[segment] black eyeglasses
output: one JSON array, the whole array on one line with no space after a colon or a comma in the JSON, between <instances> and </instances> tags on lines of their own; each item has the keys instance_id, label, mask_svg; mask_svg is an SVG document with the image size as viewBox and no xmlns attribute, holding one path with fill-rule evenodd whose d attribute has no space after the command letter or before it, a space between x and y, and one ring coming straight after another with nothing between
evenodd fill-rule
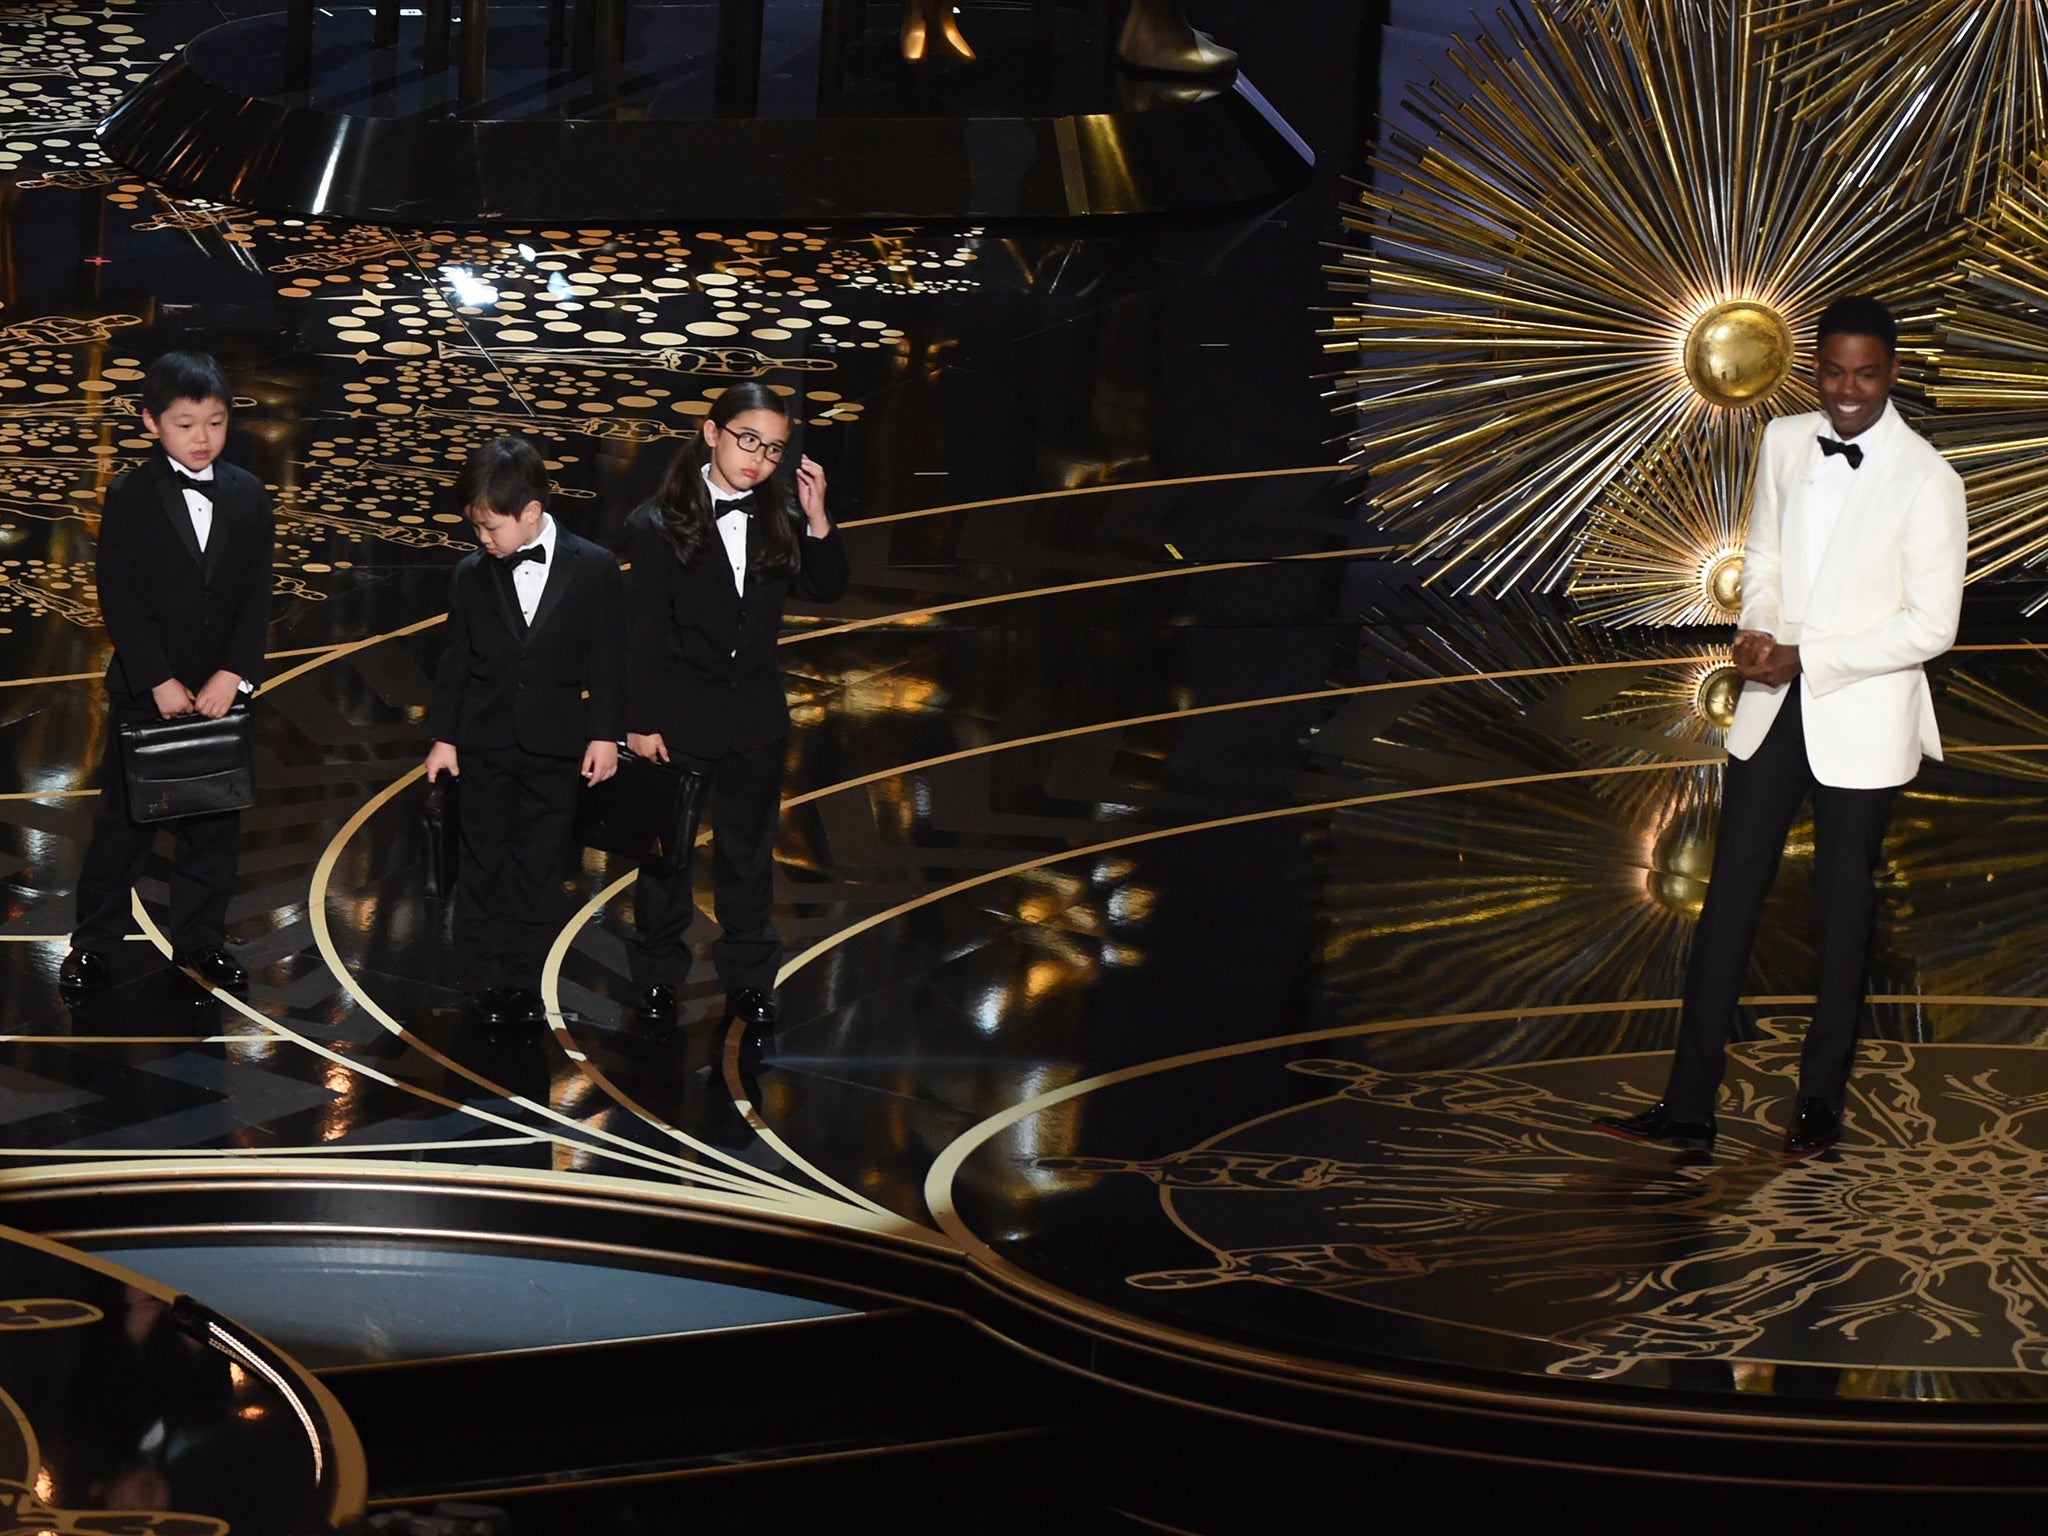
<instances>
[{"instance_id":1,"label":"black eyeglasses","mask_svg":"<svg viewBox=\"0 0 2048 1536\"><path fill-rule=\"evenodd\" d=\"M755 432L745 429L727 429L728 434L742 451L748 455L761 454L769 464L780 464L787 444L767 441Z\"/></svg>"}]
</instances>

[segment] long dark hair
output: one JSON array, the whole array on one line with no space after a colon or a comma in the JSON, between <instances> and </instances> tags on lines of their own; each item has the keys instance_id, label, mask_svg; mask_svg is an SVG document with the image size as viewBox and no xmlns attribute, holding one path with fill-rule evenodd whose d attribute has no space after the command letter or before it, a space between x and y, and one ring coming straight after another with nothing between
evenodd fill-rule
<instances>
[{"instance_id":1,"label":"long dark hair","mask_svg":"<svg viewBox=\"0 0 2048 1536\"><path fill-rule=\"evenodd\" d=\"M715 534L711 499L704 482L704 468L710 458L710 446L700 432L672 464L653 500L681 566L691 570ZM756 519L761 529L760 547L750 570L757 576L794 576L800 556L793 496L781 477L770 475L753 486ZM787 408L769 387L752 380L733 385L717 398L708 419L723 433L736 416L763 409L788 418Z\"/></svg>"}]
</instances>

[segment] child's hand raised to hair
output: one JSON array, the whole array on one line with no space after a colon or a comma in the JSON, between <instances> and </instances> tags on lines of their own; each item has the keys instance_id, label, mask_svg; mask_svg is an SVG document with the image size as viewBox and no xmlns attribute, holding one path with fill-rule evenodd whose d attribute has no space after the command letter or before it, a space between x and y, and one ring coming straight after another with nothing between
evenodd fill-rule
<instances>
[{"instance_id":1,"label":"child's hand raised to hair","mask_svg":"<svg viewBox=\"0 0 2048 1536\"><path fill-rule=\"evenodd\" d=\"M800 459L797 470L797 487L799 504L806 518L812 537L824 537L830 527L825 508L826 478L822 467L809 457L805 456Z\"/></svg>"}]
</instances>

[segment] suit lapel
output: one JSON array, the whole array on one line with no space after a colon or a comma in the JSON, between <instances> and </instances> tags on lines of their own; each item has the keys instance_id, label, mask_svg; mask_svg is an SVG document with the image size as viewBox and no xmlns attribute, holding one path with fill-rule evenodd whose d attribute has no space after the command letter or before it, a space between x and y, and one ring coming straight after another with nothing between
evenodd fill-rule
<instances>
[{"instance_id":1,"label":"suit lapel","mask_svg":"<svg viewBox=\"0 0 2048 1536\"><path fill-rule=\"evenodd\" d=\"M573 580L572 563L576 557L570 547L568 533L557 525L554 559L549 562L548 574L531 623L524 626L527 639L537 634L559 605Z\"/></svg>"},{"instance_id":2,"label":"suit lapel","mask_svg":"<svg viewBox=\"0 0 2048 1536\"><path fill-rule=\"evenodd\" d=\"M1804 622L1814 576L1806 556L1807 495L1820 457L1817 432L1803 436L1793 460L1789 482L1781 499L1782 508L1779 532L1781 617L1787 621Z\"/></svg>"},{"instance_id":3,"label":"suit lapel","mask_svg":"<svg viewBox=\"0 0 2048 1536\"><path fill-rule=\"evenodd\" d=\"M165 466L158 475L158 498L172 529L196 566L209 575L208 564L200 548L188 505L175 475ZM216 506L216 520L220 512Z\"/></svg>"},{"instance_id":4,"label":"suit lapel","mask_svg":"<svg viewBox=\"0 0 2048 1536\"><path fill-rule=\"evenodd\" d=\"M489 607L517 644L523 646L527 629L519 608L513 582L496 557L485 550L478 553L477 576Z\"/></svg>"}]
</instances>

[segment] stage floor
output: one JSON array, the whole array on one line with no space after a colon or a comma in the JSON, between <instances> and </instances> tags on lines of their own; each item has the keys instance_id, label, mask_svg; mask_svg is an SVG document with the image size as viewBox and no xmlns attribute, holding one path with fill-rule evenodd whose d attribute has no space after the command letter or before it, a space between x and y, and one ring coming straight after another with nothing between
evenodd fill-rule
<instances>
[{"instance_id":1,"label":"stage floor","mask_svg":"<svg viewBox=\"0 0 2048 1536\"><path fill-rule=\"evenodd\" d=\"M1913 1405L2032 1421L2048 1383L2047 658L2004 610L1977 605L1935 684L1950 754L1904 797L1888 848L1871 1016L1840 1150L1804 1164L1777 1155L1812 973L1806 837L1796 835L1763 927L1717 1155L1673 1159L1594 1135L1587 1121L1655 1094L1719 793L1717 634L1586 630L1549 603L1446 597L1355 512L1320 392L1318 243L1335 228L1331 172L1275 214L1119 231L544 229L483 234L325 226L167 198L101 161L88 130L120 86L218 8L46 5L0 12L0 74L8 81L0 361L0 844L8 900L0 933L0 1222L31 1223L38 1194L177 1176L253 1189L268 1177L449 1177L547 1199L620 1198L841 1233L966 1265L1032 1313L1240 1375L1335 1386L1402 1375L1653 1412ZM783 654L796 718L778 863L782 1025L759 1051L724 1029L708 961L694 974L680 1027L650 1031L623 1010L632 871L592 854L569 877L543 1035L485 1038L461 1028L444 905L426 899L419 833L425 707L449 569L469 544L448 492L464 453L503 430L546 440L565 524L608 542L727 383L757 374L789 389L853 553L850 597L790 619ZM281 567L272 670L258 703L264 800L248 820L232 932L255 977L247 1000L203 993L161 954L159 865L110 997L73 1010L55 995L103 730L92 541L105 484L145 450L134 399L142 362L173 343L217 349L241 393L229 453L275 488ZM1298 23L1295 88L1305 108L1350 89L1352 35L1336 20Z\"/></svg>"}]
</instances>

